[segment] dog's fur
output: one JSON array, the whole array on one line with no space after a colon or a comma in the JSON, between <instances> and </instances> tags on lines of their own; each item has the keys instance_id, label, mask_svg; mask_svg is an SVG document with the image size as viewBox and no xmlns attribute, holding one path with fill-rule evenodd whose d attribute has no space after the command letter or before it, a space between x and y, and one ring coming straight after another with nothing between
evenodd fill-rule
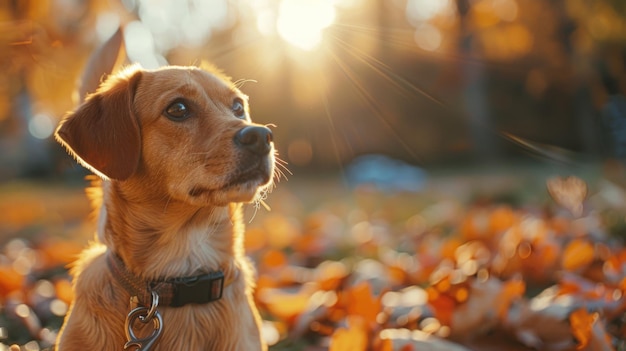
<instances>
[{"instance_id":1,"label":"dog's fur","mask_svg":"<svg viewBox=\"0 0 626 351\"><path fill-rule=\"evenodd\" d=\"M116 253L134 275L147 281L196 275L221 269L231 284L224 288L223 297L215 302L177 307L158 307L164 322L163 332L153 350L266 350L260 335L260 319L252 298L253 270L243 251L243 227L241 219L241 203L253 201L271 184L274 168L273 143L268 139L270 151L262 155L254 155L234 142L235 134L246 126L253 126L248 113L247 99L230 80L216 70L172 66L150 71L132 67L112 76L74 112L64 118L57 130L56 137L79 162L102 178L102 198L96 242L85 250L73 268L75 297L58 338L57 350L121 350L126 341L124 323L128 313L130 296L107 267L106 256L108 252ZM176 99L184 99L191 114L183 121L170 120L163 111ZM245 116L236 116L231 108L235 98L244 100Z\"/></svg>"}]
</instances>

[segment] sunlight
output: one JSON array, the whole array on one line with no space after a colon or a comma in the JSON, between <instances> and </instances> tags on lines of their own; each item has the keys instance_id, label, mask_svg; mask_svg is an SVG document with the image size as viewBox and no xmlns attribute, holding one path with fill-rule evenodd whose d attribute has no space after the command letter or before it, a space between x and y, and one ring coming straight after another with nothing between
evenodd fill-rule
<instances>
[{"instance_id":1,"label":"sunlight","mask_svg":"<svg viewBox=\"0 0 626 351\"><path fill-rule=\"evenodd\" d=\"M419 47L425 50L430 51L434 51L438 49L442 44L443 38L441 31L436 27L428 23L424 23L417 28L414 37L415 41Z\"/></svg>"},{"instance_id":2,"label":"sunlight","mask_svg":"<svg viewBox=\"0 0 626 351\"><path fill-rule=\"evenodd\" d=\"M454 5L451 0L408 0L406 7L406 16L410 23L417 24L430 20L439 15L453 13Z\"/></svg>"},{"instance_id":3,"label":"sunlight","mask_svg":"<svg viewBox=\"0 0 626 351\"><path fill-rule=\"evenodd\" d=\"M517 18L518 14L518 6L516 0L493 0L491 5L494 12L501 20L511 22Z\"/></svg>"},{"instance_id":4,"label":"sunlight","mask_svg":"<svg viewBox=\"0 0 626 351\"><path fill-rule=\"evenodd\" d=\"M322 39L322 34L323 30L332 24L335 18L335 9L331 2L326 2L315 0L282 0L279 9L277 21L277 30L282 39L299 48L308 51L313 49L319 45Z\"/></svg>"},{"instance_id":5,"label":"sunlight","mask_svg":"<svg viewBox=\"0 0 626 351\"><path fill-rule=\"evenodd\" d=\"M417 45L422 49L428 51L436 51L441 47L443 40L443 35L439 28L429 21L441 16L450 17L455 15L455 4L450 0L407 0L405 15L407 19L416 29L414 39Z\"/></svg>"},{"instance_id":6,"label":"sunlight","mask_svg":"<svg viewBox=\"0 0 626 351\"><path fill-rule=\"evenodd\" d=\"M33 116L28 123L28 130L32 136L38 139L45 139L51 136L54 130L54 125L52 119L48 115L42 114L38 114Z\"/></svg>"}]
</instances>

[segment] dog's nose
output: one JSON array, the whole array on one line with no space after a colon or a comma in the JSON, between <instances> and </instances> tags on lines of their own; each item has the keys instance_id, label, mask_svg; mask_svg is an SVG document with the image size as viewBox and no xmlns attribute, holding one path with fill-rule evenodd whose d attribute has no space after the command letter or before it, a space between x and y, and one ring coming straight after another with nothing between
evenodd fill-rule
<instances>
[{"instance_id":1,"label":"dog's nose","mask_svg":"<svg viewBox=\"0 0 626 351\"><path fill-rule=\"evenodd\" d=\"M235 135L234 139L236 144L258 155L266 155L271 149L271 144L273 140L273 134L269 128L262 126L247 126L238 131Z\"/></svg>"}]
</instances>

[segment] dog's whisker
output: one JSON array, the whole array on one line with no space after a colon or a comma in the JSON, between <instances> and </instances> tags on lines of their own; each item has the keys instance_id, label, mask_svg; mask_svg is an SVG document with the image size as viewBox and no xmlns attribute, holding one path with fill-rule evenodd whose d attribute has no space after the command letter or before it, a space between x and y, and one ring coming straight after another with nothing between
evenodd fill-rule
<instances>
[{"instance_id":1,"label":"dog's whisker","mask_svg":"<svg viewBox=\"0 0 626 351\"><path fill-rule=\"evenodd\" d=\"M292 175L293 175L290 170L289 170L287 166L288 164L287 162L279 159L277 159L275 164L280 167L281 167L286 171Z\"/></svg>"},{"instance_id":2,"label":"dog's whisker","mask_svg":"<svg viewBox=\"0 0 626 351\"><path fill-rule=\"evenodd\" d=\"M288 162L280 158L278 152L274 152L276 153L274 154L276 163L282 165L280 166L285 166L289 164Z\"/></svg>"},{"instance_id":3,"label":"dog's whisker","mask_svg":"<svg viewBox=\"0 0 626 351\"><path fill-rule=\"evenodd\" d=\"M281 176L287 179L287 177L286 173L290 174L288 175L293 175L293 173L289 170L287 166L287 162L279 158L274 158L276 159L275 166L276 164L275 171L279 173L279 176Z\"/></svg>"},{"instance_id":4,"label":"dog's whisker","mask_svg":"<svg viewBox=\"0 0 626 351\"><path fill-rule=\"evenodd\" d=\"M263 200L258 201L260 202L260 203L268 212L271 211L271 207Z\"/></svg>"},{"instance_id":5,"label":"dog's whisker","mask_svg":"<svg viewBox=\"0 0 626 351\"><path fill-rule=\"evenodd\" d=\"M268 212L272 210L271 209L269 205L264 201L267 197L269 192L271 191L270 187L269 186L261 190L258 196L255 200L253 205L254 211L248 223L251 223L255 218L257 213L261 206L263 206Z\"/></svg>"},{"instance_id":6,"label":"dog's whisker","mask_svg":"<svg viewBox=\"0 0 626 351\"><path fill-rule=\"evenodd\" d=\"M274 172L274 179L275 177L277 182L281 180L282 178L286 178L284 179L287 180L287 177L285 173L277 167Z\"/></svg>"},{"instance_id":7,"label":"dog's whisker","mask_svg":"<svg viewBox=\"0 0 626 351\"><path fill-rule=\"evenodd\" d=\"M235 86L239 89L241 89L246 83L250 82L254 83L258 83L258 81L253 79L240 79L236 81L232 84Z\"/></svg>"}]
</instances>

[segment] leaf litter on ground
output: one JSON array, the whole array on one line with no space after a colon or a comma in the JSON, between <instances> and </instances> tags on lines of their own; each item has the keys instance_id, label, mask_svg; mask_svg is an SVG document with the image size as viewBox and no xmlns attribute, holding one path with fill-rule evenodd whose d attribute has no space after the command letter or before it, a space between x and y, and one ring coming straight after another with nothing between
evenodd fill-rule
<instances>
[{"instance_id":1,"label":"leaf litter on ground","mask_svg":"<svg viewBox=\"0 0 626 351\"><path fill-rule=\"evenodd\" d=\"M296 191L283 191L272 204L272 211L258 216L249 226L246 235L246 250L257 263L258 277L255 299L264 319L263 332L272 350L390 351L427 350L626 350L626 250L619 229L623 224L626 205L614 199L626 196L622 187L605 179L591 186L579 178L571 176L566 178L551 178L546 181L546 201L513 203L482 195L466 201L447 196L425 201L420 193L391 193L367 186L357 187L341 198L331 197L306 205L297 200ZM23 217L13 214L17 222L12 230L27 237L5 239L0 255L0 351L12 344L22 345L22 349L51 348L73 295L66 268L85 243L73 237L51 236L43 227L29 228Z\"/></svg>"}]
</instances>

